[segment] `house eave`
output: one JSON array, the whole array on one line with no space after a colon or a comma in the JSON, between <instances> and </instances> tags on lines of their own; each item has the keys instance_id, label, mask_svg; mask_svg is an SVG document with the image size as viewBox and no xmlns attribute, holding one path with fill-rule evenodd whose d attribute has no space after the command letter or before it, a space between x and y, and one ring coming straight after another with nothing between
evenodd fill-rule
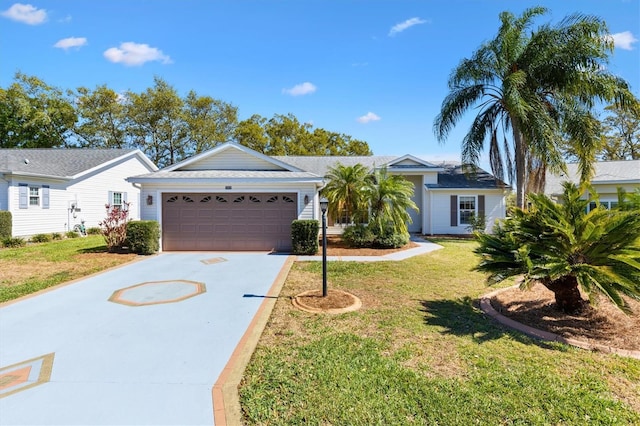
<instances>
[{"instance_id":1,"label":"house eave","mask_svg":"<svg viewBox=\"0 0 640 426\"><path fill-rule=\"evenodd\" d=\"M308 183L323 184L323 180L316 178L273 178L269 179L259 178L226 178L222 177L218 178L186 178L182 179L178 178L155 178L151 177L147 178L141 178L131 177L126 179L129 183L154 184L187 184L194 183L198 184L207 183L251 183L249 184L258 183L268 184L271 183Z\"/></svg>"},{"instance_id":2,"label":"house eave","mask_svg":"<svg viewBox=\"0 0 640 426\"><path fill-rule=\"evenodd\" d=\"M42 174L25 172L0 172L4 177L17 178L23 177L26 178L36 178L50 180L54 181L65 182L73 180L73 177L67 176L58 176Z\"/></svg>"}]
</instances>

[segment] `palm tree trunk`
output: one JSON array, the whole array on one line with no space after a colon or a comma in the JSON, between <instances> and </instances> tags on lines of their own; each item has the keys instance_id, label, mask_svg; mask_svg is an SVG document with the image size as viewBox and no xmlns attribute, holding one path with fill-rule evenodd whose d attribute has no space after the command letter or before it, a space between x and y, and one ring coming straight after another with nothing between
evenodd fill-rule
<instances>
[{"instance_id":1,"label":"palm tree trunk","mask_svg":"<svg viewBox=\"0 0 640 426\"><path fill-rule=\"evenodd\" d=\"M525 152L526 148L523 143L523 138L521 133L519 120L515 119L512 119L513 134L515 147L514 148L516 175L516 206L520 208L525 208L525 188L526 154Z\"/></svg>"},{"instance_id":2,"label":"palm tree trunk","mask_svg":"<svg viewBox=\"0 0 640 426\"><path fill-rule=\"evenodd\" d=\"M568 275L544 284L548 289L554 292L556 304L559 309L566 313L576 313L581 311L585 305L585 301L582 297L578 288L578 283L576 277Z\"/></svg>"}]
</instances>

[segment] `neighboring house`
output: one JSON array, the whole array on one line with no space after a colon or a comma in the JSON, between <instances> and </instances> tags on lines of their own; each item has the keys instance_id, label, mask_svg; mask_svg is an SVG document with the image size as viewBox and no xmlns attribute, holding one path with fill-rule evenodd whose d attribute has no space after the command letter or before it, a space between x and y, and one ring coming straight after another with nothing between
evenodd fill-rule
<instances>
[{"instance_id":1,"label":"neighboring house","mask_svg":"<svg viewBox=\"0 0 640 426\"><path fill-rule=\"evenodd\" d=\"M139 150L123 149L0 149L0 209L12 212L12 235L17 236L29 236L42 233L65 232L84 221L86 227L94 227L106 217L106 203L117 206L130 201L130 218L140 218L140 189L125 180L128 176L156 171L157 167Z\"/></svg>"},{"instance_id":2,"label":"neighboring house","mask_svg":"<svg viewBox=\"0 0 640 426\"><path fill-rule=\"evenodd\" d=\"M413 223L409 228L411 232L427 234L469 234L469 220L472 214L485 215L488 232L492 229L494 221L505 216L507 186L480 169L474 178L466 177L459 166L438 166L412 156L330 157L270 157L234 143L227 143L161 170L129 178L129 182L142 185L141 219L160 221L162 231L161 250L272 250L284 251L291 249L290 224L294 219L320 219L319 195L328 168L337 164L349 165L360 163L369 168L387 167L390 173L402 175L415 185L414 199L421 212L411 212Z\"/></svg>"},{"instance_id":3,"label":"neighboring house","mask_svg":"<svg viewBox=\"0 0 640 426\"><path fill-rule=\"evenodd\" d=\"M595 173L591 181L592 187L597 194L601 204L608 208L617 205L618 199L617 192L619 187L628 192L632 192L640 188L640 160L627 160L625 161L613 161L597 162L595 165ZM567 175L554 175L548 172L546 178L545 194L555 199L559 199L563 192L562 183L568 180L578 185L579 181L578 164L571 163L567 165ZM590 209L595 207L595 202L591 204Z\"/></svg>"}]
</instances>

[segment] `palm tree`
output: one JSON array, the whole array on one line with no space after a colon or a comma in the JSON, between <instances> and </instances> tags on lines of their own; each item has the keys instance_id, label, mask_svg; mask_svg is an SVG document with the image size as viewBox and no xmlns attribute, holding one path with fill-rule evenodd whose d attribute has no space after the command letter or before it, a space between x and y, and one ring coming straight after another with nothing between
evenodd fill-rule
<instances>
[{"instance_id":1,"label":"palm tree","mask_svg":"<svg viewBox=\"0 0 640 426\"><path fill-rule=\"evenodd\" d=\"M501 25L495 38L483 44L469 59L465 59L453 70L448 83L450 91L443 101L440 112L434 122L434 131L439 142L445 141L450 132L469 109L476 107L479 111L462 142L462 162L477 165L487 142L492 172L502 180L506 173L511 183L515 179L518 206L523 208L526 190L539 190L544 184L545 169L558 172L565 168L562 156L562 136L566 136L573 144L579 159L582 181L587 181L591 174L599 139L597 121L591 112L596 101L608 101L626 109L637 102L624 81L606 71L605 65L613 48L613 41L604 22L596 17L578 14L569 16L556 25L543 25L532 31L533 19L548 12L544 7L526 9L519 18L508 12L500 13Z\"/></svg>"},{"instance_id":2,"label":"palm tree","mask_svg":"<svg viewBox=\"0 0 640 426\"><path fill-rule=\"evenodd\" d=\"M369 173L367 169L361 164L356 164L352 166L347 166L337 163L335 166L329 169L326 178L329 181L322 191L322 195L328 199L329 203L329 213L332 217L337 218L346 217L349 222L360 220L366 213L367 206L363 198L363 193Z\"/></svg>"},{"instance_id":3,"label":"palm tree","mask_svg":"<svg viewBox=\"0 0 640 426\"><path fill-rule=\"evenodd\" d=\"M377 169L372 175L365 190L365 197L368 202L370 210L369 226L373 227L373 233L379 236L384 235L391 229L393 233L404 234L408 233L407 224L413 222L407 209L413 209L418 211L418 208L412 199L414 192L413 184L401 176L389 174L386 168Z\"/></svg>"},{"instance_id":4,"label":"palm tree","mask_svg":"<svg viewBox=\"0 0 640 426\"><path fill-rule=\"evenodd\" d=\"M580 289L588 295L591 301L596 293L602 293L620 308L625 309L622 293L640 300L640 210L621 199L623 208L608 210L599 206L587 213L587 207L591 201L598 201L594 193L590 199L581 199L581 190L573 183L565 183L562 203L556 203L543 194L532 194L530 198L533 207L528 211L515 207L512 216L498 225L494 235L476 233L480 245L475 251L482 258L476 270L488 273L488 284L494 284L514 276L524 276L521 288L526 289L536 283L541 283L554 292L556 305L565 312L579 312L585 304L580 293Z\"/></svg>"}]
</instances>

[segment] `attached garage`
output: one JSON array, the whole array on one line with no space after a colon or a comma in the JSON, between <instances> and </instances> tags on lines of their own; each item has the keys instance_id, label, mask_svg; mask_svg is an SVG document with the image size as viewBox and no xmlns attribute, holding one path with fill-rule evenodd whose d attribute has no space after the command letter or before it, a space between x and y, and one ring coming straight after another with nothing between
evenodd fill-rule
<instances>
[{"instance_id":1,"label":"attached garage","mask_svg":"<svg viewBox=\"0 0 640 426\"><path fill-rule=\"evenodd\" d=\"M291 249L291 222L298 218L298 202L296 193L187 193L162 193L162 250L173 251L177 250L212 251L228 250L235 251L286 251Z\"/></svg>"}]
</instances>

